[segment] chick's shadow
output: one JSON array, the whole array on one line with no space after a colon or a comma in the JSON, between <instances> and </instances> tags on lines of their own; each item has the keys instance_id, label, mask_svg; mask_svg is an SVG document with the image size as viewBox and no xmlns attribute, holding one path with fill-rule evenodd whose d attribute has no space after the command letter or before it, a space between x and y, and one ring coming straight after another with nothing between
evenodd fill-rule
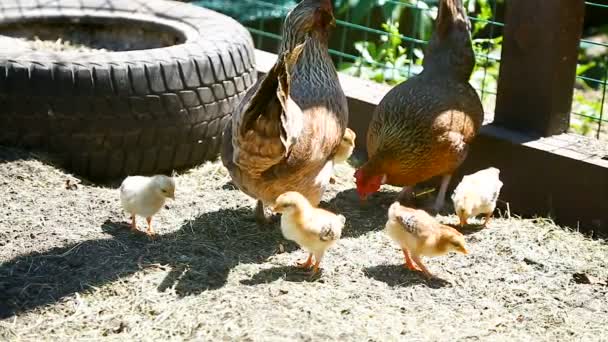
<instances>
[{"instance_id":1,"label":"chick's shadow","mask_svg":"<svg viewBox=\"0 0 608 342\"><path fill-rule=\"evenodd\" d=\"M255 285L270 283L280 279L290 282L311 282L319 279L320 275L312 276L309 271L293 266L279 266L262 270L249 279L241 280L240 283L244 285L254 286Z\"/></svg>"},{"instance_id":2,"label":"chick's shadow","mask_svg":"<svg viewBox=\"0 0 608 342\"><path fill-rule=\"evenodd\" d=\"M355 189L349 189L339 193L329 201L320 203L320 207L331 211L337 214L343 214L346 218L346 225L342 233L342 238L355 238L375 230L383 229L387 219L387 212L389 207L395 200L397 193L393 192L380 192L375 194L364 203L361 202Z\"/></svg>"},{"instance_id":3,"label":"chick's shadow","mask_svg":"<svg viewBox=\"0 0 608 342\"><path fill-rule=\"evenodd\" d=\"M122 222L106 221L100 228L111 237L102 239L90 240L20 256L0 264L0 320L31 309L56 302L67 296L101 286L133 274L143 269L156 267L169 268L169 273L158 287L161 292L173 287L180 297L220 288L225 285L230 270L240 263L261 263L277 252L281 236L280 229L266 227L260 228L248 218L253 214L250 208L224 209L204 214L185 224L175 232L159 236L153 241L143 234L135 234ZM296 249L292 245L286 248Z\"/></svg>"},{"instance_id":4,"label":"chick's shadow","mask_svg":"<svg viewBox=\"0 0 608 342\"><path fill-rule=\"evenodd\" d=\"M405 269L404 269L402 265L378 265L365 268L363 273L368 277L383 282L392 287L406 287L424 284L432 288L437 288L435 289L451 286L451 283L444 279L438 278L427 279L422 273Z\"/></svg>"}]
</instances>

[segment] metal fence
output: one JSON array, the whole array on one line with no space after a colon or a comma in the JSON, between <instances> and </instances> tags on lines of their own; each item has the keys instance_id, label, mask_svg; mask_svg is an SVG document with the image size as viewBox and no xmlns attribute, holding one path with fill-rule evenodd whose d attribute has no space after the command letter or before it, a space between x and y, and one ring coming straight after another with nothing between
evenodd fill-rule
<instances>
[{"instance_id":1,"label":"metal fence","mask_svg":"<svg viewBox=\"0 0 608 342\"><path fill-rule=\"evenodd\" d=\"M425 47L429 40L437 13L438 0L335 0L337 27L330 42L330 51L340 71L356 76L388 84L396 84L420 72ZM576 82L574 92L571 121L571 131L608 141L608 108L607 101L608 65L608 4L587 1L586 11L597 18L604 18L604 28L594 32L585 32L585 38L581 40ZM481 97L486 113L486 120L491 120L494 112L500 63L504 9L506 0L464 0L472 27L473 44L477 63L471 79L472 84ZM293 0L242 0L238 2L217 0L200 0L195 2L233 16L247 27L253 35L257 48L273 52L277 49L282 21L287 12L297 2Z\"/></svg>"},{"instance_id":2,"label":"metal fence","mask_svg":"<svg viewBox=\"0 0 608 342\"><path fill-rule=\"evenodd\" d=\"M603 28L594 32L585 32L590 34L581 39L580 46L579 61L577 71L577 81L575 86L571 122L571 127L575 132L587 135L592 135L600 139L608 141L608 109L607 98L608 92L607 88L608 80L608 6L606 2L602 3L586 1L586 9L588 20L592 16L598 18L604 18Z\"/></svg>"}]
</instances>

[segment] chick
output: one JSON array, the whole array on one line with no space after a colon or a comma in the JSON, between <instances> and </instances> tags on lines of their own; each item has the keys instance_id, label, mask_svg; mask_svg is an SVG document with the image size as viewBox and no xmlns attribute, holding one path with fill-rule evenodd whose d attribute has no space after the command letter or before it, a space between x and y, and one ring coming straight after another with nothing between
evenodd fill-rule
<instances>
[{"instance_id":1,"label":"chick","mask_svg":"<svg viewBox=\"0 0 608 342\"><path fill-rule=\"evenodd\" d=\"M151 225L152 216L156 214L161 209L165 202L166 198L174 199L175 189L175 182L173 178L163 175L156 175L152 177L138 176L131 176L126 178L122 183L120 187L120 197L122 206L125 211L131 215L131 228L137 231L136 216L140 216L145 217L148 225L147 232L148 236L154 236L155 234Z\"/></svg>"},{"instance_id":2,"label":"chick","mask_svg":"<svg viewBox=\"0 0 608 342\"><path fill-rule=\"evenodd\" d=\"M278 197L272 210L281 213L281 229L283 236L287 239L295 242L301 247L309 252L308 259L302 263L298 263L298 267L307 268L313 267L313 275L319 273L319 266L327 249L334 245L341 235L342 230L345 224L345 217L342 215L337 215L326 210L313 207L310 203L304 196L297 192L290 191L283 194ZM313 264L313 256L315 260Z\"/></svg>"},{"instance_id":3,"label":"chick","mask_svg":"<svg viewBox=\"0 0 608 342\"><path fill-rule=\"evenodd\" d=\"M399 244L403 251L405 259L405 263L404 267L416 271L422 271L428 278L432 278L433 276L424 265L419 257L423 256L432 257L444 255L451 251L468 254L463 235L453 228L439 223L431 216L427 212L402 206L399 202L395 202L389 207L388 214L388 220L385 227L385 233L393 240Z\"/></svg>"},{"instance_id":4,"label":"chick","mask_svg":"<svg viewBox=\"0 0 608 342\"><path fill-rule=\"evenodd\" d=\"M350 128L346 128L344 135L334 155L333 160L334 165L337 164L346 162L351 155L355 147L355 143L356 135L354 131ZM336 179L332 176L329 183L334 184Z\"/></svg>"},{"instance_id":5,"label":"chick","mask_svg":"<svg viewBox=\"0 0 608 342\"><path fill-rule=\"evenodd\" d=\"M468 218L482 214L486 214L483 226L487 225L495 209L497 200L501 189L503 185L499 178L500 169L491 167L472 174L464 176L459 185L455 188L452 199L456 213L459 217L461 226L466 225Z\"/></svg>"}]
</instances>

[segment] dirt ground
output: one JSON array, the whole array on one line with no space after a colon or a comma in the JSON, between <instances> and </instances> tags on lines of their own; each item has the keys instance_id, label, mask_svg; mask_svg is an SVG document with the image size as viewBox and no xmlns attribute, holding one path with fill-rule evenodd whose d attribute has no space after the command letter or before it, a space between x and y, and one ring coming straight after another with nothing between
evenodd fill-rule
<instances>
[{"instance_id":1,"label":"dirt ground","mask_svg":"<svg viewBox=\"0 0 608 342\"><path fill-rule=\"evenodd\" d=\"M125 226L128 218L121 212L116 187L95 187L41 161L37 156L0 147L0 339L13 341L72 340L171 340L316 341L320 340L381 341L408 340L424 341L467 340L539 341L570 340L600 341L608 339L608 246L604 240L591 240L541 219L526 220L509 217L495 219L486 230L472 225L465 229L470 254L426 259L427 267L444 281L426 281L421 275L401 268L402 255L381 230L395 192L389 187L373 197L367 207L360 207L353 188L352 167L340 166L338 181L326 195L324 206L347 216L347 227L339 244L325 255L322 277L314 282L291 265L306 254L281 238L277 225L258 228L251 218L253 201L231 186L226 170L218 163L209 163L177 176L177 197L153 221L160 236L156 241L131 233ZM443 223L456 223L455 216L441 216ZM66 180L77 186L66 187Z\"/></svg>"}]
</instances>

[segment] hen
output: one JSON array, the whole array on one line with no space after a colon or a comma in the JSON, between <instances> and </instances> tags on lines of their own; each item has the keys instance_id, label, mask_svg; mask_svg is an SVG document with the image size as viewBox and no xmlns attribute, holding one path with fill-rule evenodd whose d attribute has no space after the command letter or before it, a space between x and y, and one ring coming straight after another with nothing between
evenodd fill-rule
<instances>
[{"instance_id":1,"label":"hen","mask_svg":"<svg viewBox=\"0 0 608 342\"><path fill-rule=\"evenodd\" d=\"M476 135L483 121L483 107L477 94L468 82L475 63L470 37L468 20L461 0L442 0L440 6L435 31L427 48L423 63L424 71L391 89L378 105L368 128L367 137L368 161L355 174L358 193L362 199L377 191L382 184L404 186L402 195L409 193L416 184L440 175L444 177L435 203L434 210L440 210L444 205L447 188L452 174L466 158L470 143Z\"/></svg>"},{"instance_id":2,"label":"hen","mask_svg":"<svg viewBox=\"0 0 608 342\"><path fill-rule=\"evenodd\" d=\"M503 185L499 178L500 170L493 167L491 167L465 176L453 192L452 199L456 213L459 217L461 226L466 225L469 217L474 217L481 214L486 214L483 226L487 225L496 207L496 203L501 189Z\"/></svg>"},{"instance_id":3,"label":"hen","mask_svg":"<svg viewBox=\"0 0 608 342\"><path fill-rule=\"evenodd\" d=\"M452 251L461 253L468 254L463 235L453 228L439 223L425 211L401 206L398 201L389 206L388 216L388 220L385 227L385 232L400 246L403 251L405 259L405 267L411 270L421 271L429 278L434 277L428 270L422 262L420 258L422 256L432 257L444 255Z\"/></svg>"},{"instance_id":4,"label":"hen","mask_svg":"<svg viewBox=\"0 0 608 342\"><path fill-rule=\"evenodd\" d=\"M328 52L328 43L330 28L335 25L331 3L327 0L303 0L290 11L285 20L278 60L268 73L249 90L239 105L225 131L222 145L222 160L236 185L245 193L258 200L256 210L256 218L261 224L270 220L265 207L272 204L279 195L287 191L298 191L308 199L313 206L317 206L333 172L333 157L343 137L348 117L347 103L335 68Z\"/></svg>"},{"instance_id":5,"label":"hen","mask_svg":"<svg viewBox=\"0 0 608 342\"><path fill-rule=\"evenodd\" d=\"M327 249L334 245L341 235L345 222L345 217L342 215L337 215L323 209L313 207L304 196L297 192L286 192L278 197L272 210L281 213L281 229L283 236L287 239L295 242L304 249L309 252L309 258L303 263L298 263L299 267L306 268L313 266L313 274L318 273L320 264ZM313 265L313 256L315 260Z\"/></svg>"},{"instance_id":6,"label":"hen","mask_svg":"<svg viewBox=\"0 0 608 342\"><path fill-rule=\"evenodd\" d=\"M131 215L131 228L137 232L136 216L141 216L145 217L148 225L147 230L147 234L151 236L155 234L151 225L152 218L162 207L165 204L166 198L174 199L175 189L175 181L170 177L162 175L157 175L152 177L138 176L131 176L124 179L120 187L120 198L123 209Z\"/></svg>"}]
</instances>

